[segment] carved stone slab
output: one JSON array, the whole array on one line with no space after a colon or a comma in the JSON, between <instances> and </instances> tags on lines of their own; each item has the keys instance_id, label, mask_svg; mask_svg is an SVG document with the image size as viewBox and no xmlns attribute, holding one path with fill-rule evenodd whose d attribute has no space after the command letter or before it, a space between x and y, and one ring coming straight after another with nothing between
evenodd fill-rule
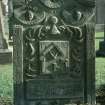
<instances>
[{"instance_id":1,"label":"carved stone slab","mask_svg":"<svg viewBox=\"0 0 105 105\"><path fill-rule=\"evenodd\" d=\"M14 12L10 19L11 19L10 26L14 27L15 24L23 28L15 28L14 38L16 46L14 46L14 50L15 60L14 64L15 70L20 71L15 73L16 78L15 79L16 83L13 85L16 87L15 94L16 102L15 100L16 105L34 105L41 104L39 105L48 104L62 104L62 105L74 103L88 103L92 104L95 103L95 88L94 84L95 78L94 80L95 75L94 71L94 50L90 50L95 48L93 47L94 43L94 25L90 21L93 19L95 2L94 0L87 0L83 1L77 0L65 0L67 1L61 0L29 0L21 1L23 0L18 1L14 0L13 3L13 8ZM21 90L21 94L17 93Z\"/></svg>"}]
</instances>

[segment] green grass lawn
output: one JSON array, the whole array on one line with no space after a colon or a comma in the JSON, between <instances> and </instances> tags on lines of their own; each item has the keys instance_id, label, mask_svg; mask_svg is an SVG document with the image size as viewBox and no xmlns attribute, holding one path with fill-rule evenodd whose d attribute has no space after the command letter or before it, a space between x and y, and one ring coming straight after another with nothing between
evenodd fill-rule
<instances>
[{"instance_id":1,"label":"green grass lawn","mask_svg":"<svg viewBox=\"0 0 105 105\"><path fill-rule=\"evenodd\" d=\"M13 68L12 64L7 64L9 65L0 65L0 97L4 97L11 98L13 97ZM97 87L103 84L105 84L105 58L96 58L96 85ZM95 44L96 42L95 47L97 51L99 47L99 41L101 41L104 39L100 39L97 37L103 37L103 32L99 32L101 33L96 33L96 37Z\"/></svg>"},{"instance_id":2,"label":"green grass lawn","mask_svg":"<svg viewBox=\"0 0 105 105\"><path fill-rule=\"evenodd\" d=\"M96 87L100 87L98 86L105 84L105 58L99 57L101 58L96 58ZM98 32L100 33L96 33L95 46L96 50L100 49L99 48L99 42L104 40L100 38L104 36L104 33L102 32Z\"/></svg>"},{"instance_id":3,"label":"green grass lawn","mask_svg":"<svg viewBox=\"0 0 105 105\"><path fill-rule=\"evenodd\" d=\"M11 98L13 97L13 68L12 64L9 64L5 65L0 65L0 97L4 97Z\"/></svg>"}]
</instances>

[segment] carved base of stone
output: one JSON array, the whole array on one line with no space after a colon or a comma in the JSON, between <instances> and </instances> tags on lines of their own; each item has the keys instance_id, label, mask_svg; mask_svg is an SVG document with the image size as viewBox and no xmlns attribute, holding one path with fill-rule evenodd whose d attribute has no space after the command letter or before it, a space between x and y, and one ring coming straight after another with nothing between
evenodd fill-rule
<instances>
[{"instance_id":1,"label":"carved base of stone","mask_svg":"<svg viewBox=\"0 0 105 105\"><path fill-rule=\"evenodd\" d=\"M99 57L105 57L105 41L101 42L100 42L99 46L99 50L96 52L96 56Z\"/></svg>"},{"instance_id":2,"label":"carved base of stone","mask_svg":"<svg viewBox=\"0 0 105 105\"><path fill-rule=\"evenodd\" d=\"M12 63L12 52L7 49L0 49L0 64Z\"/></svg>"}]
</instances>

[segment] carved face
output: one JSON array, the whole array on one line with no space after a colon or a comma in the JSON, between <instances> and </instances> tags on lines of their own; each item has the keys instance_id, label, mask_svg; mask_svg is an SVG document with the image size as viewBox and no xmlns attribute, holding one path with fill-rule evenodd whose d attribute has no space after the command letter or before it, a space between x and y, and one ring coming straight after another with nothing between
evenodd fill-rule
<instances>
[{"instance_id":1,"label":"carved face","mask_svg":"<svg viewBox=\"0 0 105 105\"><path fill-rule=\"evenodd\" d=\"M39 9L38 7L34 5L35 6L32 6L33 2L30 1L28 2L23 1L25 2L20 2L16 4L16 1L14 4L14 15L17 20L23 24L28 25L32 25L42 22L45 18L45 12L41 10L40 11L40 7Z\"/></svg>"},{"instance_id":2,"label":"carved face","mask_svg":"<svg viewBox=\"0 0 105 105\"><path fill-rule=\"evenodd\" d=\"M28 21L31 21L33 19L34 15L35 14L31 11L26 11L25 15L25 19Z\"/></svg>"}]
</instances>

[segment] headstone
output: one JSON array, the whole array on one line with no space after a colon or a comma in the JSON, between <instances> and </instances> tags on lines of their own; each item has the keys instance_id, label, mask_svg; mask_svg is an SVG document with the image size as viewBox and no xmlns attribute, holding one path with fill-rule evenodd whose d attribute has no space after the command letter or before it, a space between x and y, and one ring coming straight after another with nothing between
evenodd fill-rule
<instances>
[{"instance_id":1,"label":"headstone","mask_svg":"<svg viewBox=\"0 0 105 105\"><path fill-rule=\"evenodd\" d=\"M104 35L103 42L102 40L99 44L99 49L96 53L96 56L99 57L105 57L105 23L104 26Z\"/></svg>"},{"instance_id":2,"label":"headstone","mask_svg":"<svg viewBox=\"0 0 105 105\"><path fill-rule=\"evenodd\" d=\"M102 32L104 28L105 14L102 12L105 12L105 0L96 0L96 32Z\"/></svg>"},{"instance_id":3,"label":"headstone","mask_svg":"<svg viewBox=\"0 0 105 105\"><path fill-rule=\"evenodd\" d=\"M96 0L96 24L104 24L105 16L104 11L105 13L105 0Z\"/></svg>"},{"instance_id":4,"label":"headstone","mask_svg":"<svg viewBox=\"0 0 105 105\"><path fill-rule=\"evenodd\" d=\"M5 38L4 39L4 35L5 33L3 23L4 25L3 20L2 7L2 1L0 1L0 64L8 63L12 62L12 51L11 53L8 49L8 45Z\"/></svg>"},{"instance_id":5,"label":"headstone","mask_svg":"<svg viewBox=\"0 0 105 105\"><path fill-rule=\"evenodd\" d=\"M94 14L95 0L13 0L13 12L10 17L11 22L13 29L14 51L14 105L57 105L84 104L88 103L91 105L95 104L95 59L94 36L95 32L94 25L95 25L94 20Z\"/></svg>"},{"instance_id":6,"label":"headstone","mask_svg":"<svg viewBox=\"0 0 105 105\"><path fill-rule=\"evenodd\" d=\"M6 16L6 6L2 0L1 4L2 2L2 10L3 16Z\"/></svg>"}]
</instances>

